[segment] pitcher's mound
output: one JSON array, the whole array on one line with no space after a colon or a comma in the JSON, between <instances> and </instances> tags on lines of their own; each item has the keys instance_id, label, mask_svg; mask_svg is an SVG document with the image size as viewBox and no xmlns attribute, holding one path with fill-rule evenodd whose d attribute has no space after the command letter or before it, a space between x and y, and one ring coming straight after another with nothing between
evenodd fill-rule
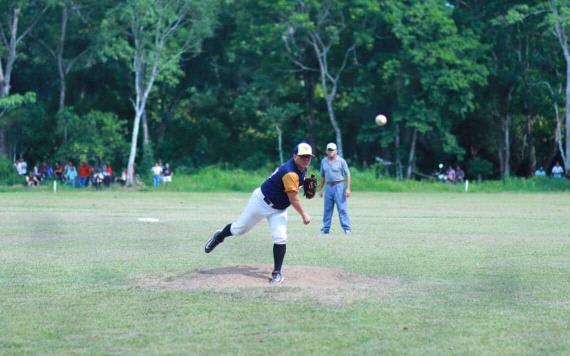
<instances>
[{"instance_id":1,"label":"pitcher's mound","mask_svg":"<svg viewBox=\"0 0 570 356\"><path fill-rule=\"evenodd\" d=\"M168 275L160 277L138 279L136 283L138 287L177 290L208 290L220 292L236 292L249 296L269 296L279 299L293 300L304 299L329 304L343 304L367 297L379 297L387 295L399 283L397 279L388 277L369 277L330 268L294 266L285 266L283 270L284 282L278 286L273 286L269 284L272 266L266 265L238 265L211 269L201 270L175 275Z\"/></svg>"}]
</instances>

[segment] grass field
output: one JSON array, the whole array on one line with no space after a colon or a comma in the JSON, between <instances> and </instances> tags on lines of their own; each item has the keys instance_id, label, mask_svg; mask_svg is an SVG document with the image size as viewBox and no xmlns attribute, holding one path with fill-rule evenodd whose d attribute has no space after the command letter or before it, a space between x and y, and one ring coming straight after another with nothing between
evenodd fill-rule
<instances>
[{"instance_id":1,"label":"grass field","mask_svg":"<svg viewBox=\"0 0 570 356\"><path fill-rule=\"evenodd\" d=\"M247 193L97 192L31 193L0 193L0 354L264 354L570 354L570 193L499 194L423 193L354 193L350 205L355 230L350 238L340 234L336 214L331 238L320 238L321 200L305 202L315 221L305 227L292 209L289 213L289 243L284 272L287 279L287 266L329 267L371 278L387 278L397 282L385 285L385 292L351 302L329 304L289 297L290 286L263 287L259 290L177 290L142 288L136 284L137 279L169 275L183 275L196 270L243 264L272 264L271 243L265 222L247 235L224 243L210 255L203 254L203 243L209 234L238 215L248 199ZM141 223L137 219L143 217L158 218L158 223Z\"/></svg>"}]
</instances>

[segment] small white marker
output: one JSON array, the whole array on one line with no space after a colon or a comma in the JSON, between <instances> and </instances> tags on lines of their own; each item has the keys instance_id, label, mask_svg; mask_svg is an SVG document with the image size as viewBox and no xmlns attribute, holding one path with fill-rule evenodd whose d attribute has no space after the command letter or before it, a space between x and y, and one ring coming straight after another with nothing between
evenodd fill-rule
<instances>
[{"instance_id":1,"label":"small white marker","mask_svg":"<svg viewBox=\"0 0 570 356\"><path fill-rule=\"evenodd\" d=\"M138 221L143 222L159 222L159 219L153 218L138 218Z\"/></svg>"},{"instance_id":2,"label":"small white marker","mask_svg":"<svg viewBox=\"0 0 570 356\"><path fill-rule=\"evenodd\" d=\"M55 179L53 182L53 192L56 193L57 191L57 182Z\"/></svg>"},{"instance_id":3,"label":"small white marker","mask_svg":"<svg viewBox=\"0 0 570 356\"><path fill-rule=\"evenodd\" d=\"M469 181L467 180L465 180L465 192L468 192L469 186Z\"/></svg>"}]
</instances>

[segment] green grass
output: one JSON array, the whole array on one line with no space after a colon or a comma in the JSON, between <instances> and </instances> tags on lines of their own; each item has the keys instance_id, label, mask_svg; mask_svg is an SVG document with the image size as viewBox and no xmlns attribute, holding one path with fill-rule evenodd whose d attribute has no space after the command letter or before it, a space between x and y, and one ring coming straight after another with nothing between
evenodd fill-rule
<instances>
[{"instance_id":1,"label":"green grass","mask_svg":"<svg viewBox=\"0 0 570 356\"><path fill-rule=\"evenodd\" d=\"M285 265L299 265L328 267L369 276L396 278L400 282L384 297L376 296L348 305L325 305L277 298L261 293L154 290L134 287L133 279L244 263L271 264L271 241L264 221L247 235L226 242L210 255L203 254L203 241L214 230L237 216L247 201L248 193L149 193L112 191L108 192L18 193L0 195L0 354L329 354L569 354L570 346L570 193L555 194L355 193L350 203L355 232L349 239L340 234L336 215L331 239L318 238L321 200L304 201L315 222L304 227L294 211L290 211L289 233L290 239ZM159 224L138 223L138 217L159 217Z\"/></svg>"}]
</instances>

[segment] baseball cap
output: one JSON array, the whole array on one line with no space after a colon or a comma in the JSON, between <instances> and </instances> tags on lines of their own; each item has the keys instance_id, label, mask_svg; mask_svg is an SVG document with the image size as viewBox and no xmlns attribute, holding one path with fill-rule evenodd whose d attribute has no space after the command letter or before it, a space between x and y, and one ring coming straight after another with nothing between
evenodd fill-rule
<instances>
[{"instance_id":1,"label":"baseball cap","mask_svg":"<svg viewBox=\"0 0 570 356\"><path fill-rule=\"evenodd\" d=\"M312 152L312 149L310 145L306 143L300 143L295 147L294 154L299 155L301 156L306 155L314 156Z\"/></svg>"},{"instance_id":2,"label":"baseball cap","mask_svg":"<svg viewBox=\"0 0 570 356\"><path fill-rule=\"evenodd\" d=\"M331 142L327 144L326 149L329 150L336 151L337 149L337 145L335 143Z\"/></svg>"}]
</instances>

